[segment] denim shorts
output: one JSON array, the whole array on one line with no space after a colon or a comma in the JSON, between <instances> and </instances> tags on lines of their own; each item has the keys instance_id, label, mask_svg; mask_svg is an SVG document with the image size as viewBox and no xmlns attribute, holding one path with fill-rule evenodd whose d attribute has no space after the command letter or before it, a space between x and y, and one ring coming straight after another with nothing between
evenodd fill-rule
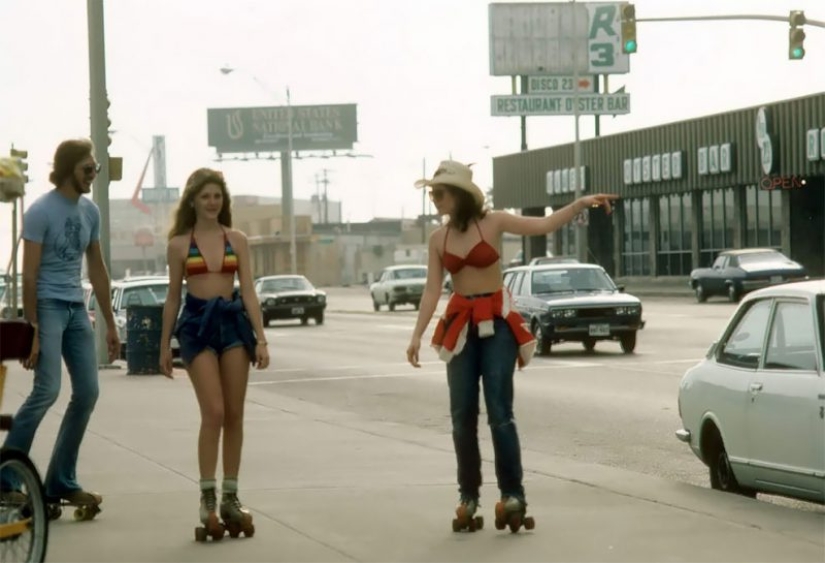
<instances>
[{"instance_id":1,"label":"denim shorts","mask_svg":"<svg viewBox=\"0 0 825 563\"><path fill-rule=\"evenodd\" d=\"M187 294L185 305L176 325L175 333L180 345L180 355L184 365L189 365L203 350L210 350L219 357L225 351L240 346L245 348L249 356L250 362L255 360L255 334L237 291L231 300L226 300L221 297L205 300Z\"/></svg>"}]
</instances>

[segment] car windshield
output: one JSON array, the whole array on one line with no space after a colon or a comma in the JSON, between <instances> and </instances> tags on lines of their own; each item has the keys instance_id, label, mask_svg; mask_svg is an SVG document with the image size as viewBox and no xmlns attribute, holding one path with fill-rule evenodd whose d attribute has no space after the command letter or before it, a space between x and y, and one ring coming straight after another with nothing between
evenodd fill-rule
<instances>
[{"instance_id":1,"label":"car windshield","mask_svg":"<svg viewBox=\"0 0 825 563\"><path fill-rule=\"evenodd\" d=\"M394 271L391 279L410 279L427 278L427 268L408 268L406 269L399 269Z\"/></svg>"},{"instance_id":2,"label":"car windshield","mask_svg":"<svg viewBox=\"0 0 825 563\"><path fill-rule=\"evenodd\" d=\"M558 269L538 270L533 272L531 281L533 294L542 294L562 292L616 290L615 286L607 275L602 270L593 268L569 268L567 269Z\"/></svg>"},{"instance_id":3,"label":"car windshield","mask_svg":"<svg viewBox=\"0 0 825 563\"><path fill-rule=\"evenodd\" d=\"M751 264L763 262L787 262L788 260L783 254L773 251L767 251L763 252L759 252L743 254L739 255L738 258L740 264Z\"/></svg>"},{"instance_id":4,"label":"car windshield","mask_svg":"<svg viewBox=\"0 0 825 563\"><path fill-rule=\"evenodd\" d=\"M263 293L273 293L289 291L301 291L314 289L308 280L302 277L289 277L287 278L282 278L265 280L262 282L260 291Z\"/></svg>"}]
</instances>

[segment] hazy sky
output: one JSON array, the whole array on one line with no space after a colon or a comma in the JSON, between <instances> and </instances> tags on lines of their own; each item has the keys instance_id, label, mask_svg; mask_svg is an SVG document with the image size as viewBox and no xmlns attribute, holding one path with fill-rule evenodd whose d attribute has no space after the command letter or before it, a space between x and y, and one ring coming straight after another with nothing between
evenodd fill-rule
<instances>
[{"instance_id":1,"label":"hazy sky","mask_svg":"<svg viewBox=\"0 0 825 563\"><path fill-rule=\"evenodd\" d=\"M154 135L166 136L168 184L181 187L190 171L203 165L223 168L233 193L280 195L280 164L276 161L217 163L207 143L206 108L285 104L285 87L290 86L293 104L357 103L359 141L353 151L373 158L295 161L294 196L306 199L316 192L315 174L328 167L330 199L343 199L344 220L363 221L375 216L414 216L421 212L421 195L411 184L422 175L422 161L426 158L428 175L447 155L476 164L476 180L485 190L491 183L490 157L520 149L519 119L490 116L490 95L511 93L509 77L490 77L487 0L109 0L105 2L107 81L114 135L110 153L124 158L124 180L110 184L111 197L131 197ZM808 26L804 61L787 60L788 25L777 21L638 23L639 50L631 59L631 74L610 76L610 91L625 86L631 97L631 115L602 118L603 135L825 91L825 29ZM51 188L46 181L55 146L66 137L89 136L89 87L86 1L82 0L0 0L3 28L0 38L0 147L4 152L12 145L29 150L30 172L27 202ZM804 9L809 19L825 20L825 0L636 0L636 18L720 14L765 14L786 16L791 9ZM528 118L528 147L535 148L573 141L574 125L570 117ZM5 269L10 250L10 205L0 208L0 269ZM581 118L582 138L593 136L593 117ZM218 69L227 64L239 71L224 77ZM145 185L152 185L151 169Z\"/></svg>"}]
</instances>

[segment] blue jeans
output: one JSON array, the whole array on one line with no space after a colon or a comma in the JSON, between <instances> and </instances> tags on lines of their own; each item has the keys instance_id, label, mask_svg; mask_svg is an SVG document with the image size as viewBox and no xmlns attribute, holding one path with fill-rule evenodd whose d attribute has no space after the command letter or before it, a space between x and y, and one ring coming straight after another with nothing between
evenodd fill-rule
<instances>
[{"instance_id":1,"label":"blue jeans","mask_svg":"<svg viewBox=\"0 0 825 563\"><path fill-rule=\"evenodd\" d=\"M457 459L459 492L463 498L477 499L482 482L481 461L478 438L479 384L483 381L484 396L494 449L496 474L501 496L514 496L525 502L520 445L513 410L514 389L513 380L519 347L507 322L497 316L494 320L494 335L479 339L477 327L472 324L468 329L467 340L463 350L447 364L453 439Z\"/></svg>"},{"instance_id":2,"label":"blue jeans","mask_svg":"<svg viewBox=\"0 0 825 563\"><path fill-rule=\"evenodd\" d=\"M84 304L53 299L38 300L37 308L40 352L34 371L33 389L14 417L13 425L5 440L4 447L13 448L29 453L37 429L48 410L58 398L61 386L62 360L66 362L72 385L72 394L61 424L44 481L46 497L55 498L81 489L76 480L76 467L79 449L99 394L97 357L94 331ZM16 484L3 481L3 488L14 488Z\"/></svg>"}]
</instances>

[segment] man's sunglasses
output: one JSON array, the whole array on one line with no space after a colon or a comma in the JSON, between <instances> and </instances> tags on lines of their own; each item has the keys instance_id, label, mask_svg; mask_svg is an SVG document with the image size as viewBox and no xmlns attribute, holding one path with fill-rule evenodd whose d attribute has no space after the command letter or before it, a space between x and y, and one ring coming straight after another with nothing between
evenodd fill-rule
<instances>
[{"instance_id":1,"label":"man's sunglasses","mask_svg":"<svg viewBox=\"0 0 825 563\"><path fill-rule=\"evenodd\" d=\"M101 164L90 164L83 166L81 169L86 176L90 175L94 172L96 174L100 172L101 168Z\"/></svg>"}]
</instances>

